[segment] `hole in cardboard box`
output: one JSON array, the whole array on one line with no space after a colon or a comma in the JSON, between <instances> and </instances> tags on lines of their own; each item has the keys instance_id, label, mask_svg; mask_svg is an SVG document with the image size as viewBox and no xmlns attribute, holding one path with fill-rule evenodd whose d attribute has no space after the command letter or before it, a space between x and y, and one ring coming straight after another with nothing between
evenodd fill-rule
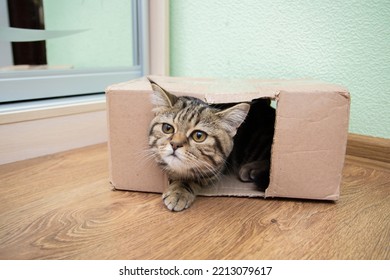
<instances>
[{"instance_id":1,"label":"hole in cardboard box","mask_svg":"<svg viewBox=\"0 0 390 280\"><path fill-rule=\"evenodd\" d=\"M223 193L222 189L230 188L230 191L226 190L227 194L232 191L244 194L261 192L262 194L269 185L271 160L271 152L273 141L275 122L275 113L277 104L276 100L261 98L252 100L249 112L244 122L239 128L234 138L234 148L227 161L227 176L221 180L217 187L218 191ZM213 104L211 106L223 109L236 105L238 103L230 104Z\"/></svg>"},{"instance_id":2,"label":"hole in cardboard box","mask_svg":"<svg viewBox=\"0 0 390 280\"><path fill-rule=\"evenodd\" d=\"M250 103L250 109L245 120L238 129L237 133L234 138L234 148L227 161L227 170L216 184L206 188L202 188L199 195L214 196L265 196L265 189L268 188L270 179L271 151L273 140L275 121L275 110L278 103L270 98L259 98L249 101L245 101ZM236 105L241 102L235 103L209 103L210 106L223 110ZM152 80L151 83L157 85Z\"/></svg>"}]
</instances>

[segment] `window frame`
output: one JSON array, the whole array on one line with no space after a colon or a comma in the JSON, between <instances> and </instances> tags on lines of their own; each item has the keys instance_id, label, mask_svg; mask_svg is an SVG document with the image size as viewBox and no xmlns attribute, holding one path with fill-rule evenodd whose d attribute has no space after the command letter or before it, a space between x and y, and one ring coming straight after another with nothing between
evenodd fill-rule
<instances>
[{"instance_id":1,"label":"window frame","mask_svg":"<svg viewBox=\"0 0 390 280\"><path fill-rule=\"evenodd\" d=\"M101 93L89 95L20 102L4 104L0 104L0 135L7 135L7 137L0 137L0 164L13 162L73 149L106 142L108 138L106 127L107 121L105 95ZM142 46L141 52L143 75L169 75L169 0L145 0L142 7L143 13L142 24L143 28L142 33L147 35L140 37ZM127 77L121 83L131 79ZM2 18L0 8L0 23Z\"/></svg>"},{"instance_id":2,"label":"window frame","mask_svg":"<svg viewBox=\"0 0 390 280\"><path fill-rule=\"evenodd\" d=\"M0 72L0 103L41 99L57 97L72 96L97 93L102 93L108 85L129 80L149 74L149 60L148 56L149 52L148 39L148 1L136 0L132 0L133 30L133 59L135 66L123 67L78 69L58 70L38 70L16 71L8 71ZM0 0L2 8L6 4L6 0ZM2 47L6 48L6 42Z\"/></svg>"}]
</instances>

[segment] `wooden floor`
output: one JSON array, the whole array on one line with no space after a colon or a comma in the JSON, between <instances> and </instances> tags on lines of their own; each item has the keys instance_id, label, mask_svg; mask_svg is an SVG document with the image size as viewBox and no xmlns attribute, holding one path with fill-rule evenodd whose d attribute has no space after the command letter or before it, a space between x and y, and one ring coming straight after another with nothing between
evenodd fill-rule
<instances>
[{"instance_id":1,"label":"wooden floor","mask_svg":"<svg viewBox=\"0 0 390 280\"><path fill-rule=\"evenodd\" d=\"M281 199L260 199L217 197L200 197L190 209L179 213L170 212L163 205L160 194L113 191L108 182L108 170L107 149L104 144L77 150L0 166L0 259L390 259L390 164L347 155L340 199L337 203Z\"/></svg>"}]
</instances>

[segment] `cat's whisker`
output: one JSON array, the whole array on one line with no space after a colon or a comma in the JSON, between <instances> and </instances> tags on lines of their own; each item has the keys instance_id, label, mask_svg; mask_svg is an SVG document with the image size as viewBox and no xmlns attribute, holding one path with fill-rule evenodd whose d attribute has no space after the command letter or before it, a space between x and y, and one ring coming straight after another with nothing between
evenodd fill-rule
<instances>
[{"instance_id":1,"label":"cat's whisker","mask_svg":"<svg viewBox=\"0 0 390 280\"><path fill-rule=\"evenodd\" d=\"M145 165L146 167L150 167L156 164L156 154L154 150L150 148L146 148L146 149L139 151L136 154L135 160L141 164L141 165Z\"/></svg>"},{"instance_id":2,"label":"cat's whisker","mask_svg":"<svg viewBox=\"0 0 390 280\"><path fill-rule=\"evenodd\" d=\"M216 177L214 178L219 179L221 175L221 172L208 162L202 162L202 166L197 160L199 159L194 155L188 152L187 156L187 160L191 163L192 167L196 170L196 175L201 178L199 179L205 180L209 180L211 176L206 173L212 174L211 178L212 177ZM207 172L203 172L205 171L205 168Z\"/></svg>"}]
</instances>

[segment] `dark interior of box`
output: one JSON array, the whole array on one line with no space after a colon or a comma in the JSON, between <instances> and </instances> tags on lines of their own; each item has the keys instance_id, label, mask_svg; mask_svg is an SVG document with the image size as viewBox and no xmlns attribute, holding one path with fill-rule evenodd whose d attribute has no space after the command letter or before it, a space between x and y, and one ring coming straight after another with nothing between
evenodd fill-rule
<instances>
[{"instance_id":1,"label":"dark interior of box","mask_svg":"<svg viewBox=\"0 0 390 280\"><path fill-rule=\"evenodd\" d=\"M228 159L226 176L228 176L230 181L234 180L234 184L228 183L231 187L235 188L236 186L241 189L246 187L263 193L269 184L271 153L274 132L275 116L275 111L276 103L273 102L271 107L271 99L262 98L264 99L255 99L251 101L251 108L243 124L240 126L234 139L234 148ZM235 105L238 103L227 103L225 104L214 104L211 106L221 109L225 109ZM226 186L226 178L223 178L224 184Z\"/></svg>"}]
</instances>

